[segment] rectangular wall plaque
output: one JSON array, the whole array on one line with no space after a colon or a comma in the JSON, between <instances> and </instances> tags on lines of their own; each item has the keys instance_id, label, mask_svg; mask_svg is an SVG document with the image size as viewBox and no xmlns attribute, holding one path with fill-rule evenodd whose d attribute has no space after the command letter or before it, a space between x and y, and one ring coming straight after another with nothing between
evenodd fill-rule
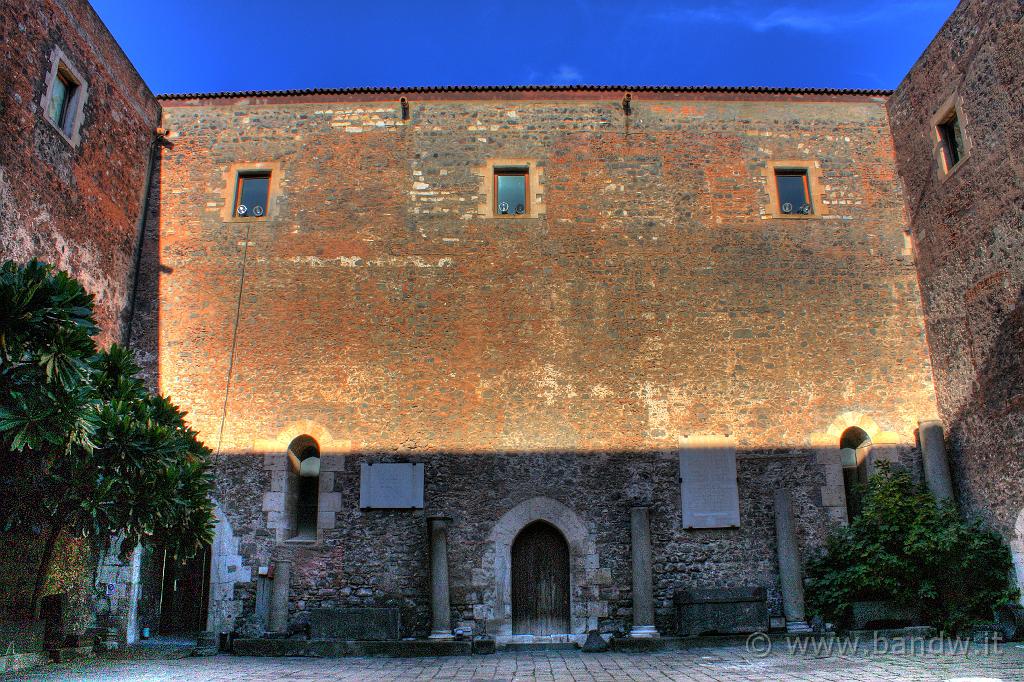
<instances>
[{"instance_id":1,"label":"rectangular wall plaque","mask_svg":"<svg viewBox=\"0 0 1024 682\"><path fill-rule=\"evenodd\" d=\"M739 527L740 523L735 445L733 440L725 437L692 437L687 439L679 455L683 524L683 528L716 528Z\"/></svg>"},{"instance_id":2,"label":"rectangular wall plaque","mask_svg":"<svg viewBox=\"0 0 1024 682\"><path fill-rule=\"evenodd\" d=\"M423 464L415 463L374 463L362 462L360 473L360 507L366 509L401 509L424 508L424 471Z\"/></svg>"}]
</instances>

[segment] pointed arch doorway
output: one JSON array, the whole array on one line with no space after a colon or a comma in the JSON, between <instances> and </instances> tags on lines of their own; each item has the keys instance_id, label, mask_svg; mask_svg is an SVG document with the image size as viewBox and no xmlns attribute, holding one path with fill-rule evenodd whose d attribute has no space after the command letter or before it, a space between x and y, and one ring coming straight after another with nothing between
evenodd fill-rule
<instances>
[{"instance_id":1,"label":"pointed arch doorway","mask_svg":"<svg viewBox=\"0 0 1024 682\"><path fill-rule=\"evenodd\" d=\"M524 527L516 537L511 549L512 634L546 635L570 633L569 545L561 532L551 524L543 521L536 521Z\"/></svg>"}]
</instances>

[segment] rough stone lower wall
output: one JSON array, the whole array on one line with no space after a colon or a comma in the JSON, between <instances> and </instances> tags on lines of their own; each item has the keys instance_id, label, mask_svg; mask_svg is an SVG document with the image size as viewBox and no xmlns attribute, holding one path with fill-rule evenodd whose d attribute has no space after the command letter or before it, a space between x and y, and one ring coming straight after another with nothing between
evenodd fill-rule
<instances>
[{"instance_id":1,"label":"rough stone lower wall","mask_svg":"<svg viewBox=\"0 0 1024 682\"><path fill-rule=\"evenodd\" d=\"M0 151L0 260L26 261L34 257L56 264L82 281L88 291L96 296L97 318L102 330L100 340L104 345L119 338L122 312L127 302L140 207L150 141L161 116L159 104L86 0L34 0L0 4ZM42 104L55 49L60 51L85 81L87 95L77 145L64 138L47 119Z\"/></svg>"},{"instance_id":2,"label":"rough stone lower wall","mask_svg":"<svg viewBox=\"0 0 1024 682\"><path fill-rule=\"evenodd\" d=\"M958 496L964 508L987 519L1020 547L1014 528L1024 503L1024 313L1024 28L1024 5L1014 0L968 0L962 2L892 97L888 106L900 173L905 183L939 406L948 431ZM962 128L971 143L970 155L946 178L935 161L932 119L952 96L961 101Z\"/></svg>"},{"instance_id":3,"label":"rough stone lower wall","mask_svg":"<svg viewBox=\"0 0 1024 682\"><path fill-rule=\"evenodd\" d=\"M449 559L453 624L496 635L494 549L488 540L498 521L508 511L531 499L544 498L565 505L583 524L593 555L578 557L582 564L572 606L592 626L606 631L629 630L632 614L630 535L630 508L638 504L651 505L654 583L657 625L666 634L676 630L672 595L680 588L765 586L772 614L781 614L771 491L780 486L792 490L801 552L805 559L820 548L833 522L823 510L820 489L825 476L812 451L740 452L738 462L741 525L739 529L687 530L681 527L678 455L672 452L449 454L414 455L362 454L338 455L333 490L341 496L337 527L324 531L318 545L278 543L266 525L259 499L249 492L270 484L260 455L222 456L219 477L224 512L234 531L243 565L254 567L251 574L234 585L233 620L221 623L248 634L262 634L263 622L256 614L256 566L268 566L276 559L292 559L290 617L293 623L303 623L312 607L391 605L402 609L403 635L426 635L430 625L427 516L449 517ZM359 475L361 461L424 462L426 508L422 510L360 510Z\"/></svg>"}]
</instances>

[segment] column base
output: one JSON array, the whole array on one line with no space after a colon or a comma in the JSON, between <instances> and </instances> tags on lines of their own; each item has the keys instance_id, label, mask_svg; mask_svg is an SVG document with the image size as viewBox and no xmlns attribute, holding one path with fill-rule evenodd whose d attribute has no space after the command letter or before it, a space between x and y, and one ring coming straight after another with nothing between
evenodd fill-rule
<instances>
[{"instance_id":1,"label":"column base","mask_svg":"<svg viewBox=\"0 0 1024 682\"><path fill-rule=\"evenodd\" d=\"M452 632L440 631L435 631L429 635L428 639L433 640L449 640L456 638Z\"/></svg>"},{"instance_id":2,"label":"column base","mask_svg":"<svg viewBox=\"0 0 1024 682\"><path fill-rule=\"evenodd\" d=\"M629 634L629 638L657 638L661 635L653 625L642 625L632 627Z\"/></svg>"},{"instance_id":3,"label":"column base","mask_svg":"<svg viewBox=\"0 0 1024 682\"><path fill-rule=\"evenodd\" d=\"M786 630L787 628L787 633L811 633L812 629L806 621L787 621Z\"/></svg>"}]
</instances>

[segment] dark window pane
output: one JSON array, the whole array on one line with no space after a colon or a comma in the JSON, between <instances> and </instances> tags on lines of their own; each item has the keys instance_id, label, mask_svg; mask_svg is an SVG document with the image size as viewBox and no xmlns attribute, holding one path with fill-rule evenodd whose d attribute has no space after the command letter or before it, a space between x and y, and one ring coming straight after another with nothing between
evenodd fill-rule
<instances>
[{"instance_id":1,"label":"dark window pane","mask_svg":"<svg viewBox=\"0 0 1024 682\"><path fill-rule=\"evenodd\" d=\"M53 84L52 96L50 102L48 114L52 121L59 126L63 127L67 102L70 95L70 89L69 84L59 73Z\"/></svg>"},{"instance_id":2,"label":"dark window pane","mask_svg":"<svg viewBox=\"0 0 1024 682\"><path fill-rule=\"evenodd\" d=\"M800 172L777 172L776 177L779 200L779 208L782 213L789 214L810 213L812 209L808 193L807 178L806 173Z\"/></svg>"},{"instance_id":3,"label":"dark window pane","mask_svg":"<svg viewBox=\"0 0 1024 682\"><path fill-rule=\"evenodd\" d=\"M526 210L526 174L500 174L496 176L497 182L497 213L504 215L523 215Z\"/></svg>"},{"instance_id":4,"label":"dark window pane","mask_svg":"<svg viewBox=\"0 0 1024 682\"><path fill-rule=\"evenodd\" d=\"M240 216L255 217L260 217L266 214L269 189L269 176L243 176L240 180L240 184L238 196L238 204L236 208L236 214Z\"/></svg>"},{"instance_id":5,"label":"dark window pane","mask_svg":"<svg viewBox=\"0 0 1024 682\"><path fill-rule=\"evenodd\" d=\"M948 163L949 167L956 165L962 157L963 153L963 140L958 118L954 115L950 120L945 123L939 125L940 135L946 149Z\"/></svg>"}]
</instances>

